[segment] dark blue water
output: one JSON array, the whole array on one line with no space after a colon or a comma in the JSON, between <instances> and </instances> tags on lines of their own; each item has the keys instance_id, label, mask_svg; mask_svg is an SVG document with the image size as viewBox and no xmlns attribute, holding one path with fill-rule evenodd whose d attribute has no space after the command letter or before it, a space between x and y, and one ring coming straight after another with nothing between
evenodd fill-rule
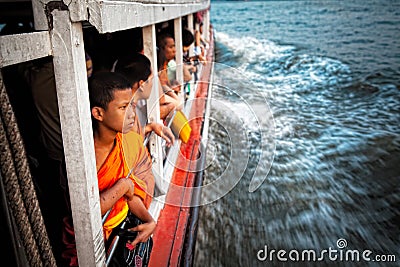
<instances>
[{"instance_id":1,"label":"dark blue water","mask_svg":"<svg viewBox=\"0 0 400 267\"><path fill-rule=\"evenodd\" d=\"M349 0L345 1L301 1L211 2L211 21L215 30L216 60L212 108L205 184L223 180L230 185L203 191L203 197L210 203L202 207L196 247L195 266L293 266L294 260L283 262L277 259L260 261L256 254L267 245L269 249L289 251L311 249L317 252L330 247L343 252L350 250L371 250L370 263L362 259L358 262L325 258L320 263L331 266L400 266L400 31L400 1ZM380 263L371 260L377 255L395 255L398 263ZM313 261L297 262L296 266L315 266ZM345 239L347 246L338 246L338 239Z\"/></svg>"}]
</instances>

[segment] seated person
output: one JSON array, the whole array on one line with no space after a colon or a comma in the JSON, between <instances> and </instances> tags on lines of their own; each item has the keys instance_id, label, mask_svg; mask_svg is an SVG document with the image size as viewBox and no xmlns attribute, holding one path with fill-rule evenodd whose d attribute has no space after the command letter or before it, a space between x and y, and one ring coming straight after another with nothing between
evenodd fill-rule
<instances>
[{"instance_id":1,"label":"seated person","mask_svg":"<svg viewBox=\"0 0 400 267\"><path fill-rule=\"evenodd\" d=\"M134 174L140 169L141 158L148 155L146 150L143 146L143 140L140 135L132 131L135 119L132 100L132 93L130 82L121 75L116 73L99 73L91 78L89 85L89 93L93 125L94 140L100 199L101 215L112 209L103 226L104 233L106 240L114 227L119 225L127 216L128 210L144 222L140 227L134 227L131 231L138 231L138 235L130 245L134 246L138 243L147 241L155 229L156 223L147 210L151 201L152 192L147 192L146 183ZM133 167L134 172L130 174Z\"/></svg>"},{"instance_id":2,"label":"seated person","mask_svg":"<svg viewBox=\"0 0 400 267\"><path fill-rule=\"evenodd\" d=\"M137 105L139 100L146 100L149 98L153 85L153 76L151 72L151 62L145 55L138 53L130 54L118 60L115 65L115 72L123 74L132 84L132 90L134 97L134 101ZM174 143L175 137L169 128L160 123L153 122L147 123L143 130L139 119L138 119L134 130L143 135L143 138L149 132L153 131L159 136L166 140L168 146ZM174 102L162 93L159 98L160 104L160 118L165 119L171 111L172 111L176 108Z\"/></svg>"},{"instance_id":3,"label":"seated person","mask_svg":"<svg viewBox=\"0 0 400 267\"><path fill-rule=\"evenodd\" d=\"M201 55L200 61L202 61L202 62L206 60L206 50L208 49L209 45L208 41L205 40L205 38L203 38L203 23L201 22L199 26L199 31L198 29L195 33L195 43L194 54L197 55L197 54Z\"/></svg>"},{"instance_id":4,"label":"seated person","mask_svg":"<svg viewBox=\"0 0 400 267\"><path fill-rule=\"evenodd\" d=\"M195 62L194 62L196 57L191 57L189 56L189 52L190 46L194 43L195 39L194 36L191 31L187 29L183 29L182 34L183 57L183 64L184 62L183 68L184 82L189 82L192 78L192 74L197 72L197 70Z\"/></svg>"},{"instance_id":5,"label":"seated person","mask_svg":"<svg viewBox=\"0 0 400 267\"><path fill-rule=\"evenodd\" d=\"M160 83L165 93L171 95L174 91L177 96L180 92L180 85L176 83L176 78L173 80L168 77L168 70L170 62L175 60L176 53L175 42L173 37L168 33L163 33L158 36L157 42L158 52L158 59L157 64L158 62L159 77Z\"/></svg>"},{"instance_id":6,"label":"seated person","mask_svg":"<svg viewBox=\"0 0 400 267\"><path fill-rule=\"evenodd\" d=\"M148 158L147 150L143 147L143 137L131 129L134 125L135 115L133 109L131 83L120 74L107 72L100 72L93 75L89 81L89 94L91 109L97 172L100 198L100 205L102 217L109 210L111 210L103 226L104 239L107 240L113 229L119 225L126 217L129 211L145 223L130 230L139 232L136 239L129 244L134 247L138 243L147 241L155 229L156 223L147 210L151 202L154 188L154 176L142 176L149 168L151 174L151 162ZM67 260L69 266L78 266L74 233L71 217L64 217L64 226L63 241L65 248L62 257Z\"/></svg>"}]
</instances>

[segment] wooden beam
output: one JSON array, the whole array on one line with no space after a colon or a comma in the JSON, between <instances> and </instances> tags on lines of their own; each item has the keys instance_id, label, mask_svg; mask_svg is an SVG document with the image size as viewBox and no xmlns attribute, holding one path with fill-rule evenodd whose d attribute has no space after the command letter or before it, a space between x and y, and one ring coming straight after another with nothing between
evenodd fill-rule
<instances>
[{"instance_id":1,"label":"wooden beam","mask_svg":"<svg viewBox=\"0 0 400 267\"><path fill-rule=\"evenodd\" d=\"M173 19L193 13L197 11L206 9L210 5L210 1L192 2L194 1L185 1L185 3L170 3L166 4L161 1L163 3L153 3L157 1L152 1L152 3L144 3L125 1L105 1L88 1L89 21L101 33L113 32L131 28L142 27Z\"/></svg>"},{"instance_id":2,"label":"wooden beam","mask_svg":"<svg viewBox=\"0 0 400 267\"><path fill-rule=\"evenodd\" d=\"M105 255L101 217L95 158L88 89L82 28L81 23L71 23L68 11L53 10L53 18L54 26L51 32L54 56L53 60L63 142L73 219L79 266L105 266Z\"/></svg>"},{"instance_id":3,"label":"wooden beam","mask_svg":"<svg viewBox=\"0 0 400 267\"><path fill-rule=\"evenodd\" d=\"M40 58L48 56L52 54L51 44L50 40L50 36L48 32L35 32L33 33L29 33L10 35L0 36L0 68L7 66Z\"/></svg>"},{"instance_id":4,"label":"wooden beam","mask_svg":"<svg viewBox=\"0 0 400 267\"><path fill-rule=\"evenodd\" d=\"M151 94L147 102L147 117L149 122L161 122L160 119L159 91L158 89L159 85L157 59L156 37L156 33L155 24L148 26L144 27L142 31L143 33L143 38L144 54L150 59L152 68L153 78L153 86ZM152 166L153 174L155 178L156 185L161 194L165 194L168 187L163 183L164 179L163 170L163 155L162 151L161 138L154 134L150 138L149 142L150 146L150 152L152 159Z\"/></svg>"},{"instance_id":5,"label":"wooden beam","mask_svg":"<svg viewBox=\"0 0 400 267\"><path fill-rule=\"evenodd\" d=\"M206 10L203 16L203 33L205 40L210 41L209 39L210 37L210 17L209 10Z\"/></svg>"},{"instance_id":6,"label":"wooden beam","mask_svg":"<svg viewBox=\"0 0 400 267\"><path fill-rule=\"evenodd\" d=\"M71 0L68 5L70 12L70 17L71 21L76 22L88 20L87 1L85 0Z\"/></svg>"},{"instance_id":7,"label":"wooden beam","mask_svg":"<svg viewBox=\"0 0 400 267\"><path fill-rule=\"evenodd\" d=\"M45 11L46 4L52 0L32 0L32 4L34 20L34 26L35 30L45 30L47 31L49 27L48 28L48 24L47 17Z\"/></svg>"},{"instance_id":8,"label":"wooden beam","mask_svg":"<svg viewBox=\"0 0 400 267\"><path fill-rule=\"evenodd\" d=\"M194 19L193 18L193 14L189 14L187 17L188 26L188 30L190 30L194 35L193 23ZM190 46L189 51L189 56L193 56L194 52L193 49L194 51L194 44Z\"/></svg>"},{"instance_id":9,"label":"wooden beam","mask_svg":"<svg viewBox=\"0 0 400 267\"><path fill-rule=\"evenodd\" d=\"M180 100L181 103L184 103L185 92L184 91L183 69L183 55L182 34L182 21L181 17L174 19L174 35L176 51L175 62L176 60L176 79L179 85L181 85L181 90L179 95L178 96Z\"/></svg>"}]
</instances>

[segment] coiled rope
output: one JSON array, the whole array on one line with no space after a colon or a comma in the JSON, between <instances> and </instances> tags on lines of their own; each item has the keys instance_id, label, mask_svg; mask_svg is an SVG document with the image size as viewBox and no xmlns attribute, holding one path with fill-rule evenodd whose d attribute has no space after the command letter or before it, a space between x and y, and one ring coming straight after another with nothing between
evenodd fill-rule
<instances>
[{"instance_id":1,"label":"coiled rope","mask_svg":"<svg viewBox=\"0 0 400 267\"><path fill-rule=\"evenodd\" d=\"M1 176L3 177L7 199L25 250L30 266L56 266L56 262L51 247L33 184L32 177L27 160L26 153L13 110L8 97L1 72L0 73L0 99L1 107L0 140Z\"/></svg>"}]
</instances>

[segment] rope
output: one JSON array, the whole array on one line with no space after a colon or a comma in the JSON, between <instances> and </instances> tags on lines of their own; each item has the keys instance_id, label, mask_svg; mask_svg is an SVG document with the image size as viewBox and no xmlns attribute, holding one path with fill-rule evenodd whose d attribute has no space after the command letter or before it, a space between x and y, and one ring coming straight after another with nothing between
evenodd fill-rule
<instances>
[{"instance_id":1,"label":"rope","mask_svg":"<svg viewBox=\"0 0 400 267\"><path fill-rule=\"evenodd\" d=\"M0 74L0 94L1 112L0 137L1 172L2 172L8 200L18 228L29 261L31 266L56 266L56 262L50 244L32 180L24 146L22 140L11 105L9 101L1 73Z\"/></svg>"}]
</instances>

